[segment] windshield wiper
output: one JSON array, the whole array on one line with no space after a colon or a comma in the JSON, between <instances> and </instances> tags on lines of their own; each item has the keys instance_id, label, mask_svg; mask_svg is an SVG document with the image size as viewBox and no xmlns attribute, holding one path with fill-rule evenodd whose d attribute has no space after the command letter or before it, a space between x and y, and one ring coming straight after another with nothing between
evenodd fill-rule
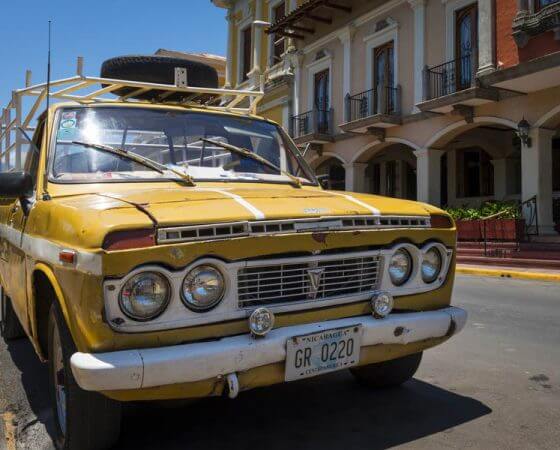
<instances>
[{"instance_id":1,"label":"windshield wiper","mask_svg":"<svg viewBox=\"0 0 560 450\"><path fill-rule=\"evenodd\" d=\"M178 176L184 182L191 186L195 186L194 180L191 176L173 168L164 165L136 153L102 144L79 141L72 141L72 143L122 157L137 163L152 170L156 171L161 174L165 174L165 171L169 171ZM179 181L171 178L170 180Z\"/></svg>"},{"instance_id":2,"label":"windshield wiper","mask_svg":"<svg viewBox=\"0 0 560 450\"><path fill-rule=\"evenodd\" d=\"M236 146L231 144L218 141L212 139L202 138L201 137L201 141L209 143L223 148L227 150L237 154L248 158L258 162L272 169L289 178L293 186L300 188L302 187L302 183L300 179L294 176L283 170L279 167L265 158L259 155L244 148Z\"/></svg>"}]
</instances>

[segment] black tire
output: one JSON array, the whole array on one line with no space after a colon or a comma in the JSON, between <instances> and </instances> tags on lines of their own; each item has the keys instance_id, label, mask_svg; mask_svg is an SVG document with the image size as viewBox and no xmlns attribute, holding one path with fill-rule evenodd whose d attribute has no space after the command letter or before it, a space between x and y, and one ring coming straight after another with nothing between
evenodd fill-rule
<instances>
[{"instance_id":1,"label":"black tire","mask_svg":"<svg viewBox=\"0 0 560 450\"><path fill-rule=\"evenodd\" d=\"M25 332L13 308L10 298L5 295L4 289L0 286L0 334L6 341L13 340L25 337Z\"/></svg>"},{"instance_id":2,"label":"black tire","mask_svg":"<svg viewBox=\"0 0 560 450\"><path fill-rule=\"evenodd\" d=\"M101 69L101 77L106 78L127 80L166 84L175 84L175 67L187 68L187 82L189 86L197 87L218 88L218 75L216 69L200 62L164 56L144 55L131 55L112 58L103 62ZM163 92L152 90L133 97L135 98L152 100ZM126 95L137 89L124 88L113 91L113 93L120 96ZM185 95L174 95L166 98L167 101L177 101Z\"/></svg>"},{"instance_id":3,"label":"black tire","mask_svg":"<svg viewBox=\"0 0 560 450\"><path fill-rule=\"evenodd\" d=\"M376 388L396 387L401 385L412 378L416 372L420 364L423 353L420 352L415 354L410 355L400 358L363 366L357 367L350 369L357 381L366 386Z\"/></svg>"},{"instance_id":4,"label":"black tire","mask_svg":"<svg viewBox=\"0 0 560 450\"><path fill-rule=\"evenodd\" d=\"M73 450L106 449L114 445L119 438L121 418L121 404L98 393L86 391L80 388L74 379L70 365L70 357L77 351L58 304L53 303L50 310L48 332L49 368L49 387L55 423L55 444L58 449ZM58 410L57 397L58 388L61 388L61 403L65 408L63 416ZM57 367L56 356L60 356L61 365Z\"/></svg>"}]
</instances>

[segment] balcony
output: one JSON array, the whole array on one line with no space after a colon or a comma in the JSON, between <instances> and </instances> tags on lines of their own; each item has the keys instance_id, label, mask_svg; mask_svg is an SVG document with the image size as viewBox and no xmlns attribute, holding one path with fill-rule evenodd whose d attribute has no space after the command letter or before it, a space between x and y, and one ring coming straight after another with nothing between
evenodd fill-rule
<instances>
[{"instance_id":1,"label":"balcony","mask_svg":"<svg viewBox=\"0 0 560 450\"><path fill-rule=\"evenodd\" d=\"M387 86L381 88L373 89L356 94L352 96L348 95L345 100L346 114L346 123L339 126L344 132L357 132L366 133L379 128L390 128L401 124L400 99L400 86L395 87Z\"/></svg>"},{"instance_id":2,"label":"balcony","mask_svg":"<svg viewBox=\"0 0 560 450\"><path fill-rule=\"evenodd\" d=\"M424 101L417 105L421 111L430 111L440 113L445 113L465 107L469 108L489 102L498 101L499 97L498 89L490 88L484 88L479 85L476 73L478 67L477 60L477 50L473 49L471 53L464 56L430 68L426 67L424 71Z\"/></svg>"},{"instance_id":3,"label":"balcony","mask_svg":"<svg viewBox=\"0 0 560 450\"><path fill-rule=\"evenodd\" d=\"M308 143L321 144L329 143L334 141L333 114L333 108L326 110L315 109L292 117L290 123L290 133L295 143L299 145Z\"/></svg>"}]
</instances>

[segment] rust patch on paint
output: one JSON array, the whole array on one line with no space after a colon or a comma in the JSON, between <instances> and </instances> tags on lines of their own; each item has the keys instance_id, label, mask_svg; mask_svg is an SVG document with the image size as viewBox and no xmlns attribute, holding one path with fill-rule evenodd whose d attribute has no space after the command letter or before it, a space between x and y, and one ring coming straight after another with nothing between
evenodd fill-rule
<instances>
[{"instance_id":1,"label":"rust patch on paint","mask_svg":"<svg viewBox=\"0 0 560 450\"><path fill-rule=\"evenodd\" d=\"M316 242L324 244L326 241L327 234L323 233L315 232L316 233L312 233L312 237Z\"/></svg>"}]
</instances>

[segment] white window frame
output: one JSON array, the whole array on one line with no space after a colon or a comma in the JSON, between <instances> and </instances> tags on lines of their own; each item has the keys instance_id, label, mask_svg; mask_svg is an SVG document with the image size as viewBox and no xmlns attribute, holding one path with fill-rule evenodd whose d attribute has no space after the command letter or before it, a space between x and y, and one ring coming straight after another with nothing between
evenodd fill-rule
<instances>
[{"instance_id":1,"label":"white window frame","mask_svg":"<svg viewBox=\"0 0 560 450\"><path fill-rule=\"evenodd\" d=\"M308 74L307 80L308 94L308 107L307 111L310 111L314 109L314 92L315 94L314 78L316 74L325 70L329 69L328 92L328 102L327 109L330 109L332 104L332 87L333 83L332 76L333 78L332 62L333 58L331 53L327 50L322 50L326 52L326 55L318 60L312 62L306 65L306 70Z\"/></svg>"},{"instance_id":2,"label":"white window frame","mask_svg":"<svg viewBox=\"0 0 560 450\"><path fill-rule=\"evenodd\" d=\"M445 36L446 34L445 50L446 62L455 59L455 36L456 32L455 27L456 22L455 20L456 12L475 3L478 9L478 0L444 0L445 6ZM480 43L476 42L475 44L477 49Z\"/></svg>"},{"instance_id":3,"label":"white window frame","mask_svg":"<svg viewBox=\"0 0 560 450\"><path fill-rule=\"evenodd\" d=\"M243 79L243 50L244 46L243 37L243 32L247 27L251 27L251 48L252 48L254 44L254 40L252 22L253 20L251 16L249 16L244 19L238 22L237 27L237 59L238 63L237 72L237 85L241 84L246 83L250 80L250 73L252 70L254 64L253 57L253 51L251 50L250 61L250 67L249 74L246 80Z\"/></svg>"},{"instance_id":4,"label":"white window frame","mask_svg":"<svg viewBox=\"0 0 560 450\"><path fill-rule=\"evenodd\" d=\"M270 22L272 23L273 17L273 11L279 4L283 2L285 7L285 15L289 14L289 0L271 0L268 7L268 17ZM274 62L273 57L274 46L273 35L269 33L268 38L268 66L271 67L276 66L274 65L279 64L283 61L278 62ZM284 47L286 51L286 37L284 37Z\"/></svg>"},{"instance_id":5,"label":"white window frame","mask_svg":"<svg viewBox=\"0 0 560 450\"><path fill-rule=\"evenodd\" d=\"M374 78L373 74L374 70L374 50L392 41L393 41L393 85L395 88L398 84L399 79L398 75L399 71L398 54L398 23L395 21L389 18L390 24L385 28L379 31L373 33L363 38L365 44L366 54L366 78L366 90L370 90L373 89Z\"/></svg>"}]
</instances>

